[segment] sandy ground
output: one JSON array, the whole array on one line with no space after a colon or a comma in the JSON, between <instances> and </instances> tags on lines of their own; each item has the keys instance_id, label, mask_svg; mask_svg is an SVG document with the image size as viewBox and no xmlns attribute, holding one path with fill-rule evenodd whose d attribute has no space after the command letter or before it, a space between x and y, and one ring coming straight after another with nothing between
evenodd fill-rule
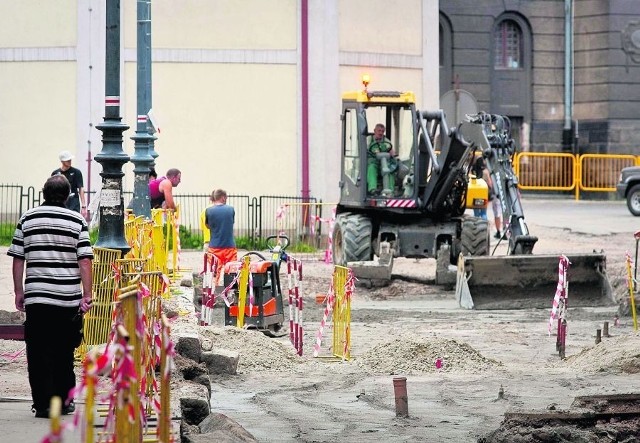
<instances>
[{"instance_id":1,"label":"sandy ground","mask_svg":"<svg viewBox=\"0 0 640 443\"><path fill-rule=\"evenodd\" d=\"M202 328L203 348L221 347L238 350L241 355L238 376L212 377L212 410L230 416L262 442L359 442L382 441L471 442L499 427L506 411L523 410L568 409L575 396L640 392L640 337L633 330L630 316L621 318L620 325L613 327L617 306L593 308L570 308L566 360L560 360L555 349L555 336L548 334L549 309L469 311L458 308L453 292L434 286L435 264L432 260L397 259L390 287L373 289L356 288L352 304L351 323L352 360L343 362L331 358L331 325L325 329L320 358L313 358L312 353L324 307L315 302L315 294L328 291L332 267L317 260L304 261L302 291L307 303L304 312L304 355L297 357L287 337L269 338L251 331L222 328L222 309L214 309L218 326ZM535 253L568 254L603 250L607 254L608 272L617 297L625 295L624 253L635 251L634 231L640 227L639 220L631 216L622 202L584 202L525 199L524 205L530 232L540 238ZM0 341L0 396L29 397L21 342ZM9 262L4 249L0 250L0 310L14 310ZM407 377L409 418L396 418L393 387L393 377ZM200 253L184 252L180 262L197 269L201 264ZM595 346L595 332L608 320L611 335Z\"/></svg>"}]
</instances>

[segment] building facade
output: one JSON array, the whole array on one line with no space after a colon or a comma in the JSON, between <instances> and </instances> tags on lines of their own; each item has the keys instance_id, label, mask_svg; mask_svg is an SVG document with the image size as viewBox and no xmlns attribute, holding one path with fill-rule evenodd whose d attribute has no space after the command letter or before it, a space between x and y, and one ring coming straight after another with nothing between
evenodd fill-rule
<instances>
[{"instance_id":1,"label":"building facade","mask_svg":"<svg viewBox=\"0 0 640 443\"><path fill-rule=\"evenodd\" d=\"M152 108L161 129L155 144L159 174L175 166L183 171L180 193L203 193L221 186L236 195L310 195L331 203L338 195L340 134L340 93L359 88L362 73L371 75L370 89L414 91L421 109L443 108L440 98L454 88L468 91L481 110L510 116L523 150L556 152L569 149L581 153L638 153L640 98L640 2L628 0L403 0L248 0L152 0ZM77 155L73 163L84 172L87 189L99 188L101 166L91 159L102 149L101 132L94 127L104 120L105 0L60 0L55 2L27 1L0 3L0 148L6 167L0 182L39 187L58 164L57 153L68 149ZM121 0L121 114L130 129L124 133L124 150L132 156L136 119L136 2ZM126 164L124 182L126 189L133 187L132 164Z\"/></svg>"},{"instance_id":2,"label":"building facade","mask_svg":"<svg viewBox=\"0 0 640 443\"><path fill-rule=\"evenodd\" d=\"M269 2L258 0L150 0L152 27L152 109L160 128L155 145L159 174L175 166L184 172L178 193L202 193L220 187L235 195L305 195L335 201L338 195L340 140L340 92L360 88L362 73L371 74L373 89L413 90L429 108L438 108L438 0L276 0ZM39 187L58 164L57 153L68 149L77 155L73 163L85 173L86 188L94 190L99 186L101 166L91 159L100 152L102 133L95 128L104 116L105 0L62 0L54 2L27 0L23 2L0 2L0 99L4 105L0 117L0 146L5 164L16 165L6 169L0 182ZM131 128L124 133L124 150L132 156L136 123L136 66L137 2L121 0L121 120ZM130 190L133 185L132 164L125 165L124 187Z\"/></svg>"},{"instance_id":3,"label":"building facade","mask_svg":"<svg viewBox=\"0 0 640 443\"><path fill-rule=\"evenodd\" d=\"M525 150L548 152L571 151L578 153L640 154L640 33L640 2L625 0L527 0L478 0L471 9L465 0L440 1L441 91L457 87L468 91L476 97L480 109L509 116L518 132L518 137Z\"/></svg>"}]
</instances>

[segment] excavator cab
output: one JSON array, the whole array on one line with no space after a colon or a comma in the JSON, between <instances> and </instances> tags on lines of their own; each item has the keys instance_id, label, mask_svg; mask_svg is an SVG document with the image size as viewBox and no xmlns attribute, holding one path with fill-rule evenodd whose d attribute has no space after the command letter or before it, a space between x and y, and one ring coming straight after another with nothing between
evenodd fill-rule
<instances>
[{"instance_id":1,"label":"excavator cab","mask_svg":"<svg viewBox=\"0 0 640 443\"><path fill-rule=\"evenodd\" d=\"M375 101L363 103L356 92L343 97L342 123L344 136L342 141L343 145L341 192L341 200L348 204L359 204L368 200L376 200L380 198L414 198L416 194L414 167L415 157L414 152L417 138L413 124L416 114L413 93L387 92L384 97L378 96ZM376 128L382 129L382 133L376 134Z\"/></svg>"},{"instance_id":2,"label":"excavator cab","mask_svg":"<svg viewBox=\"0 0 640 443\"><path fill-rule=\"evenodd\" d=\"M416 108L413 92L387 91L371 91L366 89L344 93L342 97L342 133L340 195L332 241L334 263L352 267L356 276L361 279L369 275L381 280L390 279L393 257L422 258L441 258L445 266L457 263L458 254L487 255L489 246L489 234L487 221L464 216L466 205L473 148L458 135L456 128L448 128L443 110L423 112Z\"/></svg>"},{"instance_id":3,"label":"excavator cab","mask_svg":"<svg viewBox=\"0 0 640 443\"><path fill-rule=\"evenodd\" d=\"M410 92L364 90L344 93L342 104L342 173L339 185L341 189L340 204L346 207L379 207L387 210L392 208L402 212L428 212L435 218L457 217L465 213L469 174L474 149L458 135L456 128L448 129L443 111L425 112L416 109L414 93ZM382 128L382 133L376 134L377 128Z\"/></svg>"}]
</instances>

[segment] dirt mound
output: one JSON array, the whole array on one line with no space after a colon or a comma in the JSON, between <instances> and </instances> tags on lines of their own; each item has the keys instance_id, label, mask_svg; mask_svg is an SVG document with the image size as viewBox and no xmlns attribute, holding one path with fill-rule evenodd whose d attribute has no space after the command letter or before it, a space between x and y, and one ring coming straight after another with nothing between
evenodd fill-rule
<instances>
[{"instance_id":1,"label":"dirt mound","mask_svg":"<svg viewBox=\"0 0 640 443\"><path fill-rule=\"evenodd\" d=\"M359 359L360 365L372 373L395 374L410 375L437 372L477 372L487 370L501 365L501 363L484 357L477 351L467 344L450 339L404 334L389 341L376 346L362 355Z\"/></svg>"},{"instance_id":2,"label":"dirt mound","mask_svg":"<svg viewBox=\"0 0 640 443\"><path fill-rule=\"evenodd\" d=\"M636 333L617 337L603 338L602 342L592 347L583 349L580 353L568 357L563 361L554 364L553 367L565 367L573 370L577 372L590 373L640 373L640 335Z\"/></svg>"},{"instance_id":3,"label":"dirt mound","mask_svg":"<svg viewBox=\"0 0 640 443\"><path fill-rule=\"evenodd\" d=\"M478 443L528 443L551 442L582 443L617 442L637 442L637 430L640 423L639 419L621 421L603 422L594 427L587 427L576 425L560 425L556 423L542 424L538 422L529 424L518 420L505 420L498 429L478 439Z\"/></svg>"},{"instance_id":4,"label":"dirt mound","mask_svg":"<svg viewBox=\"0 0 640 443\"><path fill-rule=\"evenodd\" d=\"M231 327L220 327L209 326L200 328L202 347L205 351L215 348L220 348L240 352L238 367L238 372L246 372L270 370L274 371L293 370L300 365L303 361L288 342L284 343L270 338L259 332Z\"/></svg>"}]
</instances>

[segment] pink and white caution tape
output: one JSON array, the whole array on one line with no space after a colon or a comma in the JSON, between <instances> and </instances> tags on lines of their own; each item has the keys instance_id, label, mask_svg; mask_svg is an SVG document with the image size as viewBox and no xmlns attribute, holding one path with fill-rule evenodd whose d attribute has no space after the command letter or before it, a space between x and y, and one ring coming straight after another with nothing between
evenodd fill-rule
<instances>
[{"instance_id":1,"label":"pink and white caution tape","mask_svg":"<svg viewBox=\"0 0 640 443\"><path fill-rule=\"evenodd\" d=\"M300 289L300 282L302 279L302 261L295 259L293 259L294 301L295 306L294 317L294 341L293 345L300 357L303 353L303 314L302 315L303 307L303 300Z\"/></svg>"},{"instance_id":2,"label":"pink and white caution tape","mask_svg":"<svg viewBox=\"0 0 640 443\"><path fill-rule=\"evenodd\" d=\"M325 263L330 264L333 262L332 252L333 232L334 227L336 219L336 209L335 205L332 209L332 216L329 222L328 231L328 243L327 248L325 252Z\"/></svg>"},{"instance_id":3,"label":"pink and white caution tape","mask_svg":"<svg viewBox=\"0 0 640 443\"><path fill-rule=\"evenodd\" d=\"M344 288L345 297L344 298L344 302L341 306L341 310L345 310L349 305L355 289L355 277L351 268L349 268L347 277ZM347 338L350 337L350 323L347 323L345 332L344 336L345 338L343 345L343 355L343 361L348 354L349 356L350 346L350 340Z\"/></svg>"},{"instance_id":4,"label":"pink and white caution tape","mask_svg":"<svg viewBox=\"0 0 640 443\"><path fill-rule=\"evenodd\" d=\"M289 319L289 334L290 342L293 346L294 342L294 302L293 293L294 295L293 286L293 281L292 262L290 259L287 263L287 271L288 293Z\"/></svg>"},{"instance_id":5,"label":"pink and white caution tape","mask_svg":"<svg viewBox=\"0 0 640 443\"><path fill-rule=\"evenodd\" d=\"M249 293L249 317L252 317L253 305L254 307L255 299L254 295L253 278L253 273L249 271L248 281L249 289L248 287Z\"/></svg>"},{"instance_id":6,"label":"pink and white caution tape","mask_svg":"<svg viewBox=\"0 0 640 443\"><path fill-rule=\"evenodd\" d=\"M322 343L323 334L328 320L333 310L335 303L335 293L333 284L333 280L332 280L329 288L328 295L326 299L326 303L322 319L318 330L316 333L316 340L314 346L313 356L318 357Z\"/></svg>"},{"instance_id":7,"label":"pink and white caution tape","mask_svg":"<svg viewBox=\"0 0 640 443\"><path fill-rule=\"evenodd\" d=\"M558 276L558 282L552 306L548 328L549 335L551 335L554 321L558 319L558 312L561 305L566 306L566 301L568 297L568 288L567 273L570 263L569 259L564 255L559 257Z\"/></svg>"},{"instance_id":8,"label":"pink and white caution tape","mask_svg":"<svg viewBox=\"0 0 640 443\"><path fill-rule=\"evenodd\" d=\"M283 219L286 215L289 206L288 204L284 204L279 207L276 212L276 219L279 220Z\"/></svg>"},{"instance_id":9,"label":"pink and white caution tape","mask_svg":"<svg viewBox=\"0 0 640 443\"><path fill-rule=\"evenodd\" d=\"M203 294L201 312L201 318L200 325L209 325L213 314L213 310L215 303L215 297L213 292L215 287L214 279L217 274L219 261L215 255L206 253L204 255L204 267L201 275L203 275Z\"/></svg>"},{"instance_id":10,"label":"pink and white caution tape","mask_svg":"<svg viewBox=\"0 0 640 443\"><path fill-rule=\"evenodd\" d=\"M631 252L626 251L625 253L625 257L626 261L628 264L630 269L635 269L634 262L634 261L630 253ZM627 279L627 289L635 289L635 284L637 284L637 281L633 278L633 274L630 279ZM639 231L634 235L637 236L640 232L640 231Z\"/></svg>"},{"instance_id":11,"label":"pink and white caution tape","mask_svg":"<svg viewBox=\"0 0 640 443\"><path fill-rule=\"evenodd\" d=\"M22 355L26 353L26 346L25 346L20 349L12 353L11 352L1 353L0 354L0 358L2 358L3 362L7 363L15 360Z\"/></svg>"},{"instance_id":12,"label":"pink and white caution tape","mask_svg":"<svg viewBox=\"0 0 640 443\"><path fill-rule=\"evenodd\" d=\"M287 265L288 294L289 308L289 333L290 341L298 355L302 356L304 339L303 334L303 298L301 294L300 283L302 279L302 262L290 256Z\"/></svg>"}]
</instances>

